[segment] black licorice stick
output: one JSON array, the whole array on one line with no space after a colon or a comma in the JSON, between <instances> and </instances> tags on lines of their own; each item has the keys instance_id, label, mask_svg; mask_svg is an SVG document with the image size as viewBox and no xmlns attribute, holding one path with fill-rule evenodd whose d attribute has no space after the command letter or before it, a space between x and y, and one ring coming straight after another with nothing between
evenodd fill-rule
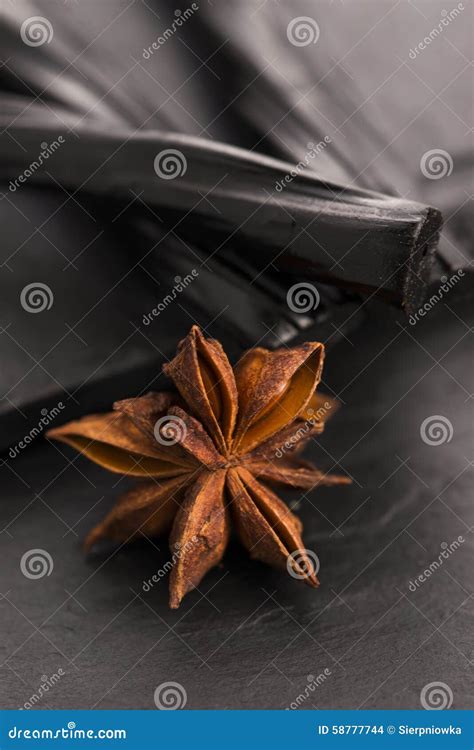
<instances>
[{"instance_id":1,"label":"black licorice stick","mask_svg":"<svg viewBox=\"0 0 474 750\"><path fill-rule=\"evenodd\" d=\"M240 253L251 258L259 274L273 264L298 278L312 279L383 299L402 306L408 315L420 306L424 298L441 223L441 215L436 209L402 199L321 180L309 172L297 174L292 164L212 141L173 133L121 133L106 135L90 130L74 130L76 135L50 127L12 127L11 132L24 149L5 138L0 145L0 175L21 190L18 176L29 170L28 182L54 186L53 178L74 193L81 190L97 195L129 200L137 193L142 201L160 208L180 236L190 236L210 253ZM60 135L64 141L40 168L30 169L32 162L38 159L38 143L61 142ZM165 152L173 150L167 161Z\"/></svg>"}]
</instances>

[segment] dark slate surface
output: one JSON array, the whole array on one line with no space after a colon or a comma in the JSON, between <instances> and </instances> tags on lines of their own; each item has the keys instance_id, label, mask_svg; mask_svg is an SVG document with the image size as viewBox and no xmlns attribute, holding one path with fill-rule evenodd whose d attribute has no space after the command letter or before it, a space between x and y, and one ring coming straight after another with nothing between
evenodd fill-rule
<instances>
[{"instance_id":1,"label":"dark slate surface","mask_svg":"<svg viewBox=\"0 0 474 750\"><path fill-rule=\"evenodd\" d=\"M176 613L167 609L167 581L163 580L146 593L142 586L169 558L165 541L146 541L84 560L80 541L126 484L68 451L39 441L2 465L2 563L0 577L2 632L0 682L0 703L6 707L20 707L37 690L42 680L62 669L65 674L38 704L38 708L154 708L153 693L159 683L178 681L187 692L189 708L285 708L305 692L309 676L329 671L324 682L301 703L301 708L418 708L421 689L430 682L441 681L452 690L455 709L472 706L471 664L473 659L472 530L472 305L462 299L463 282L413 327L377 308L371 311L370 322L333 350L327 364L324 383L346 402L311 455L324 468L342 468L354 477L353 487L312 491L300 504L305 543L321 557L321 589L314 591L280 573L249 561L236 542L232 544L221 568L214 570ZM50 553L54 564L51 574L35 581L24 577L19 567L23 553L37 547ZM420 423L434 414L444 416L452 425L452 440L436 447L425 444L420 437ZM441 553L443 542L450 544L460 536L465 540L434 574L413 593L408 586Z\"/></svg>"}]
</instances>

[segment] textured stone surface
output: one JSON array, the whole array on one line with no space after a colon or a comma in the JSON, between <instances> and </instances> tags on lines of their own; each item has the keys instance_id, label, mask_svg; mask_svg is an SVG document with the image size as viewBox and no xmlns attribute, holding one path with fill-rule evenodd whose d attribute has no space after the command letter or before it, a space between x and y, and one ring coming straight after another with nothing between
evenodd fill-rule
<instances>
[{"instance_id":1,"label":"textured stone surface","mask_svg":"<svg viewBox=\"0 0 474 750\"><path fill-rule=\"evenodd\" d=\"M65 674L37 705L42 708L154 708L153 692L161 682L177 681L187 690L189 708L285 708L305 692L309 676L331 671L323 683L301 703L301 708L418 708L422 686L434 681L445 682L453 692L455 708L466 708L473 702L469 660L473 659L472 549L468 527L472 525L472 400L472 336L467 329L473 317L468 305L454 301L455 293L415 327L399 328L400 320L373 309L369 323L332 351L324 376L325 386L346 402L310 454L328 470L337 462L355 478L353 487L322 489L303 498L299 507L305 526L304 542L321 557L321 589L314 591L247 558L234 542L221 567L208 575L199 590L187 597L177 612L168 611L166 579L145 593L143 585L170 557L163 540L146 541L85 560L79 542L126 485L66 450L38 442L2 466L2 564L0 574L2 636L0 680L0 701L6 707L20 707L38 688L43 678L63 669ZM32 548L46 549L55 563L51 575L32 581L20 572L21 555ZM420 424L430 415L444 415L453 425L452 441L429 447L420 438ZM439 555L443 541L449 544L460 535L466 540L418 590L410 591L409 584Z\"/></svg>"}]
</instances>

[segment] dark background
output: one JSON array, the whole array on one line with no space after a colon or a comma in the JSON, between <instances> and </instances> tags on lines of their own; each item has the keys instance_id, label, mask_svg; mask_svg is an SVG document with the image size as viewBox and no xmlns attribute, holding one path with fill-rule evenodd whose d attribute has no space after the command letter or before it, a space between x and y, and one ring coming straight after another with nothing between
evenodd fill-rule
<instances>
[{"instance_id":1,"label":"dark background","mask_svg":"<svg viewBox=\"0 0 474 750\"><path fill-rule=\"evenodd\" d=\"M316 490L299 500L305 543L319 554L321 586L316 592L247 558L236 542L232 543L221 567L211 572L175 613L168 609L166 579L145 593L141 586L169 560L166 540L149 540L85 559L80 544L87 531L105 514L126 484L65 449L38 439L12 459L7 451L39 420L42 410L63 401L67 406L56 422L165 383L159 369L194 321L221 338L234 359L266 330L280 332L287 312L258 284L230 295L217 262L182 254L182 276L196 263L202 272L191 288L147 328L141 320L172 287L178 239L171 237L150 253L162 231L159 212L139 202L140 185L130 185L130 199L111 204L57 184L29 184L12 194L5 179L0 211L2 234L1 300L2 464L0 603L1 618L0 701L4 708L22 707L46 677L61 669L66 673L39 703L38 708L155 708L153 692L162 682L177 681L186 689L189 708L286 708L305 690L309 675L332 672L301 708L420 708L420 690L430 682L444 682L453 692L453 708L472 707L473 613L472 584L472 281L468 272L472 250L472 4L414 61L408 53L438 22L446 5L438 2L204 3L195 16L146 63L139 55L173 19L174 6L113 0L106 2L19 2L6 6L2 32L2 150L22 153L22 134L40 126L68 128L74 139L85 125L101 132L169 130L218 140L297 162L311 141L329 134L335 143L314 165L320 176L425 202L442 209L446 220L439 253L447 276L464 267L465 277L414 326L399 309L352 296L345 316L308 323L306 338L322 338L330 344L322 388L341 399L343 406L307 454L323 468L352 475L353 486ZM315 47L291 48L286 39L286 24L298 14L317 18L322 33ZM26 283L41 280L55 290L52 309L33 316L20 307L19 295ZM32 15L48 16L55 28L52 44L29 48L18 39L22 21ZM428 181L420 172L420 157L432 147L449 151L455 164L451 176ZM51 575L35 581L22 576L20 557L33 547L47 550L55 562ZM440 414L452 423L453 439L435 447L424 443L419 432L423 420ZM414 593L408 586L460 534L467 541Z\"/></svg>"}]
</instances>

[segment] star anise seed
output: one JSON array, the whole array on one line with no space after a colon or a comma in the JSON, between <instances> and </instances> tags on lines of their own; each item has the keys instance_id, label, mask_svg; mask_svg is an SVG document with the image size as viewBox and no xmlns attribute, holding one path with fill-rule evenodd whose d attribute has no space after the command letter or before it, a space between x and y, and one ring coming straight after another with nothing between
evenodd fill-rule
<instances>
[{"instance_id":1,"label":"star anise seed","mask_svg":"<svg viewBox=\"0 0 474 750\"><path fill-rule=\"evenodd\" d=\"M85 539L86 550L105 538L123 544L141 534L151 538L169 532L174 563L170 578L170 607L177 608L186 593L198 586L204 575L222 560L232 527L252 557L279 568L293 568L297 576L313 587L320 585L302 540L302 525L296 515L267 487L266 483L307 490L315 486L350 483L346 477L326 474L298 456L313 435L321 433L326 420L337 407L335 400L315 392L321 377L325 347L317 341L274 351L257 348L246 352L233 370L219 342L206 338L196 325L180 343L175 358L162 368L173 381L179 393L153 393L116 402L112 413L88 416L49 431L48 436L65 442L110 471L143 479L136 487L122 496L109 514Z\"/></svg>"}]
</instances>

